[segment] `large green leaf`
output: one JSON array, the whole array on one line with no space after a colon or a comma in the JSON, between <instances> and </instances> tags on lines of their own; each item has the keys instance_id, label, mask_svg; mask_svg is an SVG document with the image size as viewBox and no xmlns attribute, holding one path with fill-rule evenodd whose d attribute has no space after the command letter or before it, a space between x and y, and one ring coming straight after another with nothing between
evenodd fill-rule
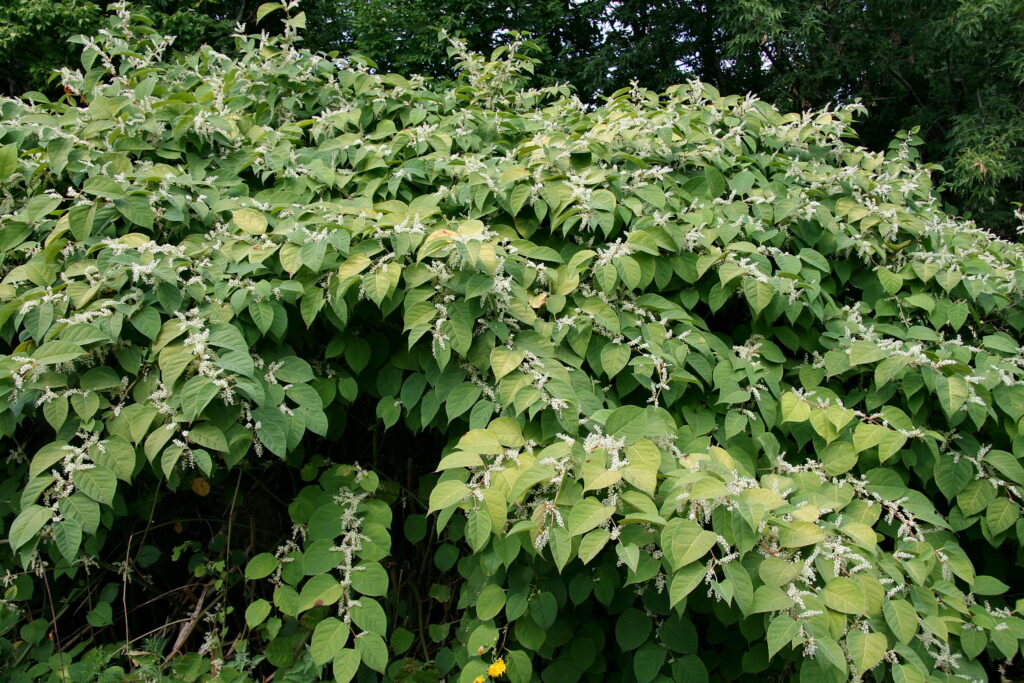
<instances>
[{"instance_id":1,"label":"large green leaf","mask_svg":"<svg viewBox=\"0 0 1024 683\"><path fill-rule=\"evenodd\" d=\"M889 648L885 636L880 633L866 633L858 629L853 629L846 635L846 647L851 661L857 672L863 675L880 663Z\"/></svg>"},{"instance_id":2,"label":"large green leaf","mask_svg":"<svg viewBox=\"0 0 1024 683\"><path fill-rule=\"evenodd\" d=\"M33 358L40 363L54 365L71 361L83 355L85 351L81 346L69 342L61 341L50 341L40 346L33 354Z\"/></svg>"},{"instance_id":3,"label":"large green leaf","mask_svg":"<svg viewBox=\"0 0 1024 683\"><path fill-rule=\"evenodd\" d=\"M615 511L615 507L603 505L596 497L586 497L574 505L568 517L568 528L573 536L581 535L587 532L608 520Z\"/></svg>"},{"instance_id":4,"label":"large green leaf","mask_svg":"<svg viewBox=\"0 0 1024 683\"><path fill-rule=\"evenodd\" d=\"M846 577L837 577L828 581L820 593L822 599L828 607L841 613L857 615L865 613L867 607L863 587L856 581Z\"/></svg>"},{"instance_id":5,"label":"large green leaf","mask_svg":"<svg viewBox=\"0 0 1024 683\"><path fill-rule=\"evenodd\" d=\"M910 603L901 599L886 600L882 607L885 620L899 641L905 644L909 643L918 630L918 616L916 611Z\"/></svg>"},{"instance_id":6,"label":"large green leaf","mask_svg":"<svg viewBox=\"0 0 1024 683\"><path fill-rule=\"evenodd\" d=\"M332 617L328 617L317 624L313 632L310 647L311 656L314 664L320 666L332 661L340 654L348 639L349 633L349 625L340 620Z\"/></svg>"},{"instance_id":7,"label":"large green leaf","mask_svg":"<svg viewBox=\"0 0 1024 683\"><path fill-rule=\"evenodd\" d=\"M661 531L661 546L672 569L677 570L703 557L716 543L716 535L712 532L703 529L692 519L672 519Z\"/></svg>"},{"instance_id":8,"label":"large green leaf","mask_svg":"<svg viewBox=\"0 0 1024 683\"><path fill-rule=\"evenodd\" d=\"M113 471L102 465L96 465L88 469L79 470L74 476L74 482L80 490L96 502L108 505L112 504L117 488L117 480Z\"/></svg>"},{"instance_id":9,"label":"large green leaf","mask_svg":"<svg viewBox=\"0 0 1024 683\"><path fill-rule=\"evenodd\" d=\"M11 525L8 535L11 547L15 550L31 541L52 517L52 511L39 505L32 504L26 507L20 512Z\"/></svg>"}]
</instances>

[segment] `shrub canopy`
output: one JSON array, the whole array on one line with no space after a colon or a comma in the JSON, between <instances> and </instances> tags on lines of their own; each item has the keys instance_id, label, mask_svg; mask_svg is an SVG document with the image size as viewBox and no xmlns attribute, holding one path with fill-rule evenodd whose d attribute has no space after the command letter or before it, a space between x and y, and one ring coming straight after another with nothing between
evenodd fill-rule
<instances>
[{"instance_id":1,"label":"shrub canopy","mask_svg":"<svg viewBox=\"0 0 1024 683\"><path fill-rule=\"evenodd\" d=\"M362 680L613 680L800 679L987 680L1016 655L1024 626L1013 598L1024 525L1020 519L1024 356L1019 345L1024 258L1021 248L945 215L907 140L885 156L846 144L853 108L786 115L751 97L724 97L696 81L658 94L633 87L590 109L562 89L526 87L533 63L516 41L486 60L452 45L462 76L450 90L296 49L303 16L290 13L284 37L239 36L233 57L208 48L166 64L167 41L121 7L105 33L84 42L83 71L65 73L63 101L0 100L0 334L0 429L8 454L0 487L4 584L0 645L10 681L64 677L76 681L205 677Z\"/></svg>"}]
</instances>

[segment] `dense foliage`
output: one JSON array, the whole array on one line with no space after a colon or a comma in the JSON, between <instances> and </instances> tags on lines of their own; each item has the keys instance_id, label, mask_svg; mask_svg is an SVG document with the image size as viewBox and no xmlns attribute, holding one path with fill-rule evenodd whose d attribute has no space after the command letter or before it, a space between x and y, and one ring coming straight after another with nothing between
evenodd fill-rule
<instances>
[{"instance_id":1,"label":"dense foliage","mask_svg":"<svg viewBox=\"0 0 1024 683\"><path fill-rule=\"evenodd\" d=\"M0 93L17 96L27 91L41 91L51 94L60 92L55 75L61 68L78 66L82 48L68 39L81 34L92 35L103 28L108 0L11 0L0 5ZM173 50L188 53L205 43L221 51L231 49L237 26L256 27L259 0L140 0L136 5L144 8L158 30L174 37ZM351 34L351 20L345 17L345 7L330 0L304 0L303 8L313 29L305 39L309 47L326 51L347 46L346 40ZM270 16L260 23L260 29L273 34L280 34L285 28L279 17Z\"/></svg>"},{"instance_id":2,"label":"dense foliage","mask_svg":"<svg viewBox=\"0 0 1024 683\"><path fill-rule=\"evenodd\" d=\"M862 139L870 148L881 149L897 129L920 126L926 160L941 164L946 171L940 175L944 197L983 225L1010 236L1014 228L1014 206L1024 202L1024 4L1016 0L940 0L924 3L885 0L860 3L829 0L744 0L723 11L722 22L728 41L725 53L739 59L740 55L759 55L766 67L764 74L738 73L745 83L732 85L731 92L752 90L781 107L797 109L860 98L870 115L857 127Z\"/></svg>"},{"instance_id":3,"label":"dense foliage","mask_svg":"<svg viewBox=\"0 0 1024 683\"><path fill-rule=\"evenodd\" d=\"M165 62L168 40L121 7L103 34L83 38L83 70L63 73L63 101L0 99L0 432L7 456L0 485L2 593L0 655L6 680L334 680L613 681L780 679L934 681L1012 679L1024 623L1018 606L1023 402L1024 250L945 214L909 139L885 156L848 144L853 108L786 115L752 97L724 97L698 81L656 92L630 87L591 109L561 88L529 89L534 62L515 41L488 60L453 42L460 81L446 89L296 49L304 14L271 4L259 11L285 18L282 37L238 35L231 56L209 47Z\"/></svg>"},{"instance_id":4,"label":"dense foliage","mask_svg":"<svg viewBox=\"0 0 1024 683\"><path fill-rule=\"evenodd\" d=\"M451 78L455 70L436 34L438 26L464 38L471 50L487 53L508 41L512 32L532 33L542 51L537 76L544 83L569 82L588 103L634 82L656 91L696 76L726 94L754 93L783 110L802 110L861 100L869 116L857 125L862 145L883 151L898 130L920 127L925 161L943 165L942 196L985 226L1007 236L1015 231L1014 203L1024 203L1024 23L1024 4L1016 0L937 0L926 3L885 0L850 2L843 0L719 0L715 2L628 0L401 0L305 0L309 29L302 43L314 50L362 54L375 59L381 70ZM77 61L65 41L70 36L99 29L103 0L21 0L0 6L0 90L15 95L30 89L45 89L54 70ZM188 52L205 42L224 52L237 22L254 27L258 0L144 0L161 31L177 36L175 48ZM278 34L284 27L272 18L260 28Z\"/></svg>"},{"instance_id":5,"label":"dense foliage","mask_svg":"<svg viewBox=\"0 0 1024 683\"><path fill-rule=\"evenodd\" d=\"M1012 202L1024 203L1024 33L1024 4L1016 0L940 0L924 3L889 0L850 2L843 0L718 0L714 2L614 0L520 2L480 0L407 0L399 5L389 0L342 0L337 4L342 31L340 49L360 51L403 73L450 73L443 46L434 41L432 27L439 24L466 37L471 48L486 52L504 41L509 30L530 30L544 47L543 76L572 84L584 99L637 83L658 90L695 76L726 93L753 93L785 110L801 110L861 100L868 115L857 127L864 145L883 150L898 130L921 127L926 161L940 163L946 171L941 178L946 199L1002 233L1011 235L1015 224Z\"/></svg>"}]
</instances>

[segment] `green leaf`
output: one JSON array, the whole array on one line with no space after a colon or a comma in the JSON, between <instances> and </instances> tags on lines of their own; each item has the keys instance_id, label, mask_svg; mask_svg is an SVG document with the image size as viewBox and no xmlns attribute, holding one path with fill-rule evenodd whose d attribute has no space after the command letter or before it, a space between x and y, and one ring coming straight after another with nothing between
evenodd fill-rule
<instances>
[{"instance_id":1,"label":"green leaf","mask_svg":"<svg viewBox=\"0 0 1024 683\"><path fill-rule=\"evenodd\" d=\"M351 581L353 589L364 595L371 596L382 596L386 594L389 581L388 574L378 562L366 562L359 565L353 573Z\"/></svg>"},{"instance_id":2,"label":"green leaf","mask_svg":"<svg viewBox=\"0 0 1024 683\"><path fill-rule=\"evenodd\" d=\"M758 574L760 579L766 584L776 586L782 586L791 582L796 579L801 570L800 565L788 562L778 557L767 557L762 561L758 567Z\"/></svg>"},{"instance_id":3,"label":"green leaf","mask_svg":"<svg viewBox=\"0 0 1024 683\"><path fill-rule=\"evenodd\" d=\"M360 630L384 634L388 632L388 620L383 608L377 600L364 595L359 598L358 605L352 605L352 621Z\"/></svg>"},{"instance_id":4,"label":"green leaf","mask_svg":"<svg viewBox=\"0 0 1024 683\"><path fill-rule=\"evenodd\" d=\"M598 526L610 518L615 511L615 506L605 506L596 497L585 497L574 505L568 516L568 527L572 536L582 535Z\"/></svg>"},{"instance_id":5,"label":"green leaf","mask_svg":"<svg viewBox=\"0 0 1024 683\"><path fill-rule=\"evenodd\" d=\"M974 468L966 458L955 459L947 455L942 455L936 461L934 472L934 481L947 500L951 500L960 493L973 478Z\"/></svg>"},{"instance_id":6,"label":"green leaf","mask_svg":"<svg viewBox=\"0 0 1024 683\"><path fill-rule=\"evenodd\" d=\"M888 649L886 637L880 633L866 633L858 629L854 628L847 633L846 640L847 651L852 662L858 673L865 674L880 663Z\"/></svg>"},{"instance_id":7,"label":"green leaf","mask_svg":"<svg viewBox=\"0 0 1024 683\"><path fill-rule=\"evenodd\" d=\"M81 493L74 493L70 497L60 500L58 506L61 514L68 518L74 518L81 526L84 533L92 534L96 532L99 526L101 516L99 504L87 497Z\"/></svg>"},{"instance_id":8,"label":"green leaf","mask_svg":"<svg viewBox=\"0 0 1024 683\"><path fill-rule=\"evenodd\" d=\"M362 276L362 284L367 296L376 304L380 306L393 290L399 281L401 269L399 265L389 262L381 265Z\"/></svg>"},{"instance_id":9,"label":"green leaf","mask_svg":"<svg viewBox=\"0 0 1024 683\"><path fill-rule=\"evenodd\" d=\"M300 302L300 313L307 328L311 327L317 318L325 302L324 294L324 290L319 287L309 287Z\"/></svg>"},{"instance_id":10,"label":"green leaf","mask_svg":"<svg viewBox=\"0 0 1024 683\"><path fill-rule=\"evenodd\" d=\"M469 304L465 302L457 302L448 307L450 317L445 329L449 332L451 347L455 352L464 355L468 352L473 340L473 327L475 323L475 319L471 312Z\"/></svg>"},{"instance_id":11,"label":"green leaf","mask_svg":"<svg viewBox=\"0 0 1024 683\"><path fill-rule=\"evenodd\" d=\"M701 558L715 545L717 538L715 533L702 529L694 520L674 518L662 529L660 545L671 568L677 570L684 566Z\"/></svg>"},{"instance_id":12,"label":"green leaf","mask_svg":"<svg viewBox=\"0 0 1024 683\"><path fill-rule=\"evenodd\" d=\"M626 447L626 457L629 463L621 470L623 479L642 491L653 497L656 491L658 474L662 462L661 451L650 441L645 439Z\"/></svg>"},{"instance_id":13,"label":"green leaf","mask_svg":"<svg viewBox=\"0 0 1024 683\"><path fill-rule=\"evenodd\" d=\"M837 642L832 638L825 636L819 636L815 638L816 647L815 658L819 664L823 663L839 671L844 678L848 672L848 668L844 652Z\"/></svg>"},{"instance_id":14,"label":"green leaf","mask_svg":"<svg viewBox=\"0 0 1024 683\"><path fill-rule=\"evenodd\" d=\"M307 580L299 593L297 611L301 613L314 607L325 605L331 606L338 601L342 594L342 589L340 581L330 573L316 575Z\"/></svg>"},{"instance_id":15,"label":"green leaf","mask_svg":"<svg viewBox=\"0 0 1024 683\"><path fill-rule=\"evenodd\" d=\"M199 417L207 406L219 392L219 388L208 377L197 375L187 381L180 392L181 398L181 408L186 420L193 420Z\"/></svg>"},{"instance_id":16,"label":"green leaf","mask_svg":"<svg viewBox=\"0 0 1024 683\"><path fill-rule=\"evenodd\" d=\"M474 552L478 552L484 548L491 537L492 525L491 517L486 511L480 510L474 510L469 513L466 524L465 531L465 537L470 547Z\"/></svg>"},{"instance_id":17,"label":"green leaf","mask_svg":"<svg viewBox=\"0 0 1024 683\"><path fill-rule=\"evenodd\" d=\"M940 375L935 380L935 391L940 405L948 416L953 416L965 403L969 394L968 384L963 378L955 375L948 377Z\"/></svg>"},{"instance_id":18,"label":"green leaf","mask_svg":"<svg viewBox=\"0 0 1024 683\"><path fill-rule=\"evenodd\" d=\"M354 649L347 648L342 650L333 662L332 667L335 683L349 683L354 677L359 667L361 660L360 654Z\"/></svg>"},{"instance_id":19,"label":"green leaf","mask_svg":"<svg viewBox=\"0 0 1024 683\"><path fill-rule=\"evenodd\" d=\"M267 600L259 599L247 605L244 616L246 623L249 628L254 628L263 622L269 614L271 610L271 605Z\"/></svg>"},{"instance_id":20,"label":"green leaf","mask_svg":"<svg viewBox=\"0 0 1024 683\"><path fill-rule=\"evenodd\" d=\"M996 499L997 493L995 487L986 479L974 479L956 496L957 503L965 516L971 516L982 512Z\"/></svg>"},{"instance_id":21,"label":"green leaf","mask_svg":"<svg viewBox=\"0 0 1024 683\"><path fill-rule=\"evenodd\" d=\"M565 528L559 527L555 527L550 530L549 548L556 567L560 573L563 569L572 558L572 539L569 533Z\"/></svg>"},{"instance_id":22,"label":"green leaf","mask_svg":"<svg viewBox=\"0 0 1024 683\"><path fill-rule=\"evenodd\" d=\"M634 574L637 570L639 561L640 551L637 545L631 543L627 544L620 543L614 546L616 554L620 561Z\"/></svg>"},{"instance_id":23,"label":"green leaf","mask_svg":"<svg viewBox=\"0 0 1024 683\"><path fill-rule=\"evenodd\" d=\"M494 375L496 381L507 375L518 368L525 358L525 352L517 349L510 349L503 347L496 347L491 351L490 358L491 369Z\"/></svg>"},{"instance_id":24,"label":"green leaf","mask_svg":"<svg viewBox=\"0 0 1024 683\"><path fill-rule=\"evenodd\" d=\"M769 284L751 277L744 280L742 288L744 295L753 314L757 316L770 304L774 296L774 290Z\"/></svg>"},{"instance_id":25,"label":"green leaf","mask_svg":"<svg viewBox=\"0 0 1024 683\"><path fill-rule=\"evenodd\" d=\"M509 196L509 203L512 216L517 216L530 198L533 190L529 184L519 184L511 189Z\"/></svg>"},{"instance_id":26,"label":"green leaf","mask_svg":"<svg viewBox=\"0 0 1024 683\"><path fill-rule=\"evenodd\" d=\"M88 624L96 628L107 626L113 623L113 611L109 602L98 602L95 607L86 614L86 620Z\"/></svg>"},{"instance_id":27,"label":"green leaf","mask_svg":"<svg viewBox=\"0 0 1024 683\"><path fill-rule=\"evenodd\" d=\"M1009 590L1009 586L995 578L987 575L980 575L975 578L972 593L979 595L1001 595Z\"/></svg>"},{"instance_id":28,"label":"green leaf","mask_svg":"<svg viewBox=\"0 0 1024 683\"><path fill-rule=\"evenodd\" d=\"M971 629L964 629L960 635L960 641L961 647L965 655L970 659L974 659L984 650L988 643L988 638L984 631Z\"/></svg>"},{"instance_id":29,"label":"green leaf","mask_svg":"<svg viewBox=\"0 0 1024 683\"><path fill-rule=\"evenodd\" d=\"M29 477L34 478L49 471L54 465L62 460L69 453L66 449L68 445L64 440L47 444L40 448L38 452L33 456L28 471Z\"/></svg>"},{"instance_id":30,"label":"green leaf","mask_svg":"<svg viewBox=\"0 0 1024 683\"><path fill-rule=\"evenodd\" d=\"M830 580L820 592L821 598L829 608L845 614L860 615L866 612L866 603L863 589L859 582L845 577L838 577Z\"/></svg>"},{"instance_id":31,"label":"green leaf","mask_svg":"<svg viewBox=\"0 0 1024 683\"><path fill-rule=\"evenodd\" d=\"M605 529L594 529L588 533L581 539L578 551L578 556L583 563L587 564L596 557L599 552L604 548L610 537L610 532Z\"/></svg>"},{"instance_id":32,"label":"green leaf","mask_svg":"<svg viewBox=\"0 0 1024 683\"><path fill-rule=\"evenodd\" d=\"M830 443L836 439L839 434L839 430L829 416L825 410L813 410L810 415L809 420L815 432L824 439L826 443Z\"/></svg>"},{"instance_id":33,"label":"green leaf","mask_svg":"<svg viewBox=\"0 0 1024 683\"><path fill-rule=\"evenodd\" d=\"M479 467L484 464L479 454L457 451L444 457L439 464L436 471L443 471L449 469Z\"/></svg>"},{"instance_id":34,"label":"green leaf","mask_svg":"<svg viewBox=\"0 0 1024 683\"><path fill-rule=\"evenodd\" d=\"M628 363L630 359L630 351L628 346L624 344L617 344L610 342L602 347L600 355L601 366L605 373L610 378L615 377Z\"/></svg>"},{"instance_id":35,"label":"green leaf","mask_svg":"<svg viewBox=\"0 0 1024 683\"><path fill-rule=\"evenodd\" d=\"M271 574L277 568L278 563L274 556L270 553L261 553L250 559L245 568L245 578L248 580L262 579Z\"/></svg>"},{"instance_id":36,"label":"green leaf","mask_svg":"<svg viewBox=\"0 0 1024 683\"><path fill-rule=\"evenodd\" d=\"M31 541L53 516L52 511L39 505L33 504L25 507L12 522L8 536L12 550L16 550Z\"/></svg>"},{"instance_id":37,"label":"green leaf","mask_svg":"<svg viewBox=\"0 0 1024 683\"><path fill-rule=\"evenodd\" d=\"M50 341L40 346L33 354L33 359L42 364L54 365L71 361L85 354L85 350L81 346L69 342L59 341Z\"/></svg>"},{"instance_id":38,"label":"green leaf","mask_svg":"<svg viewBox=\"0 0 1024 683\"><path fill-rule=\"evenodd\" d=\"M879 267L876 271L879 281L886 293L890 295L894 295L899 291L903 284L903 279L900 275L896 274L884 267Z\"/></svg>"},{"instance_id":39,"label":"green leaf","mask_svg":"<svg viewBox=\"0 0 1024 683\"><path fill-rule=\"evenodd\" d=\"M725 178L721 172L711 166L704 166L704 173L710 198L715 198L720 197L724 192L727 186Z\"/></svg>"},{"instance_id":40,"label":"green leaf","mask_svg":"<svg viewBox=\"0 0 1024 683\"><path fill-rule=\"evenodd\" d=\"M489 429L475 429L468 432L461 437L458 443L457 448L462 451L477 454L487 454L494 455L502 453L503 449L502 445L498 437L493 430Z\"/></svg>"},{"instance_id":41,"label":"green leaf","mask_svg":"<svg viewBox=\"0 0 1024 683\"><path fill-rule=\"evenodd\" d=\"M108 468L97 464L93 468L77 471L74 475L74 483L81 491L98 503L112 505L117 487L117 480L115 474Z\"/></svg>"},{"instance_id":42,"label":"green leaf","mask_svg":"<svg viewBox=\"0 0 1024 683\"><path fill-rule=\"evenodd\" d=\"M468 411L476 402L480 397L482 393L481 388L474 384L469 382L463 382L452 390L448 396L446 403L446 413L449 420L453 420Z\"/></svg>"},{"instance_id":43,"label":"green leaf","mask_svg":"<svg viewBox=\"0 0 1024 683\"><path fill-rule=\"evenodd\" d=\"M336 618L328 617L317 624L313 633L310 645L310 652L313 663L317 666L322 666L339 656L349 637L349 625Z\"/></svg>"},{"instance_id":44,"label":"green leaf","mask_svg":"<svg viewBox=\"0 0 1024 683\"><path fill-rule=\"evenodd\" d=\"M813 523L796 520L788 523L788 526L781 527L779 531L779 540L782 547L787 548L797 548L815 544L824 541L826 537L824 531Z\"/></svg>"},{"instance_id":45,"label":"green leaf","mask_svg":"<svg viewBox=\"0 0 1024 683\"><path fill-rule=\"evenodd\" d=\"M158 364L161 370L162 379L165 385L172 386L193 360L194 356L182 345L176 344L167 346L160 351L158 358Z\"/></svg>"},{"instance_id":46,"label":"green leaf","mask_svg":"<svg viewBox=\"0 0 1024 683\"><path fill-rule=\"evenodd\" d=\"M321 239L307 242L300 247L299 254L299 258L302 264L314 272L318 272L320 270L327 252L327 242ZM320 289L319 287L314 289Z\"/></svg>"},{"instance_id":47,"label":"green leaf","mask_svg":"<svg viewBox=\"0 0 1024 683\"><path fill-rule=\"evenodd\" d=\"M388 658L388 653L386 644L380 635L373 633L363 633L356 640L356 648L363 663L369 668L380 673L384 673L386 669Z\"/></svg>"},{"instance_id":48,"label":"green leaf","mask_svg":"<svg viewBox=\"0 0 1024 683\"><path fill-rule=\"evenodd\" d=\"M16 145L12 144L8 144L0 147L0 179L6 179L10 176L17 170L18 160L18 149Z\"/></svg>"},{"instance_id":49,"label":"green leaf","mask_svg":"<svg viewBox=\"0 0 1024 683\"><path fill-rule=\"evenodd\" d=\"M114 436L105 440L104 451L96 455L96 462L109 468L119 480L130 482L136 465L136 450L124 437Z\"/></svg>"},{"instance_id":50,"label":"green leaf","mask_svg":"<svg viewBox=\"0 0 1024 683\"><path fill-rule=\"evenodd\" d=\"M822 450L820 454L821 460L824 465L826 473L832 476L837 476L845 473L854 467L857 463L858 459L857 452L853 444L846 441L835 441Z\"/></svg>"},{"instance_id":51,"label":"green leaf","mask_svg":"<svg viewBox=\"0 0 1024 683\"><path fill-rule=\"evenodd\" d=\"M44 416L46 420L55 431L59 431L66 421L68 414L68 402L66 398L61 396L55 398L44 404L43 409Z\"/></svg>"},{"instance_id":52,"label":"green leaf","mask_svg":"<svg viewBox=\"0 0 1024 683\"><path fill-rule=\"evenodd\" d=\"M886 622L898 640L904 644L909 644L918 630L918 618L916 610L909 602L901 599L887 600L883 603L883 614Z\"/></svg>"},{"instance_id":53,"label":"green leaf","mask_svg":"<svg viewBox=\"0 0 1024 683\"><path fill-rule=\"evenodd\" d=\"M265 216L259 211L249 208L243 208L232 212L232 221L240 228L247 233L254 235L260 235L266 232L268 226L268 222ZM281 5L275 4L275 9Z\"/></svg>"},{"instance_id":54,"label":"green leaf","mask_svg":"<svg viewBox=\"0 0 1024 683\"><path fill-rule=\"evenodd\" d=\"M780 587L768 585L762 585L755 590L750 611L752 613L774 612L781 611L788 609L795 603Z\"/></svg>"},{"instance_id":55,"label":"green leaf","mask_svg":"<svg viewBox=\"0 0 1024 683\"><path fill-rule=\"evenodd\" d=\"M801 397L794 393L790 392L783 395L780 402L781 411L783 422L803 422L809 420L811 413L811 407Z\"/></svg>"},{"instance_id":56,"label":"green leaf","mask_svg":"<svg viewBox=\"0 0 1024 683\"><path fill-rule=\"evenodd\" d=\"M477 618L484 620L491 619L500 613L506 602L505 592L499 584L487 584L476 599L476 608Z\"/></svg>"},{"instance_id":57,"label":"green leaf","mask_svg":"<svg viewBox=\"0 0 1024 683\"><path fill-rule=\"evenodd\" d=\"M902 449L907 440L907 436L898 432L891 430L886 430L881 436L878 446L879 461L883 463Z\"/></svg>"},{"instance_id":58,"label":"green leaf","mask_svg":"<svg viewBox=\"0 0 1024 683\"><path fill-rule=\"evenodd\" d=\"M872 342L863 341L859 341L852 344L849 349L849 359L852 366L877 362L887 357L890 354Z\"/></svg>"},{"instance_id":59,"label":"green leaf","mask_svg":"<svg viewBox=\"0 0 1024 683\"><path fill-rule=\"evenodd\" d=\"M1005 531L1014 525L1020 517L1020 510L1018 506L1006 498L1000 497L992 501L989 505L986 511L986 520L991 534L996 535Z\"/></svg>"},{"instance_id":60,"label":"green leaf","mask_svg":"<svg viewBox=\"0 0 1024 683\"><path fill-rule=\"evenodd\" d=\"M114 200L114 204L119 213L121 214L132 223L148 230L153 230L155 215L147 195L131 195L125 198Z\"/></svg>"},{"instance_id":61,"label":"green leaf","mask_svg":"<svg viewBox=\"0 0 1024 683\"><path fill-rule=\"evenodd\" d=\"M640 647L633 658L633 668L637 683L649 683L657 677L663 666L668 655L667 649L657 643L649 641Z\"/></svg>"},{"instance_id":62,"label":"green leaf","mask_svg":"<svg viewBox=\"0 0 1024 683\"><path fill-rule=\"evenodd\" d=\"M283 615L295 617L299 615L299 593L290 585L283 585L278 587L274 590L273 597L273 603Z\"/></svg>"},{"instance_id":63,"label":"green leaf","mask_svg":"<svg viewBox=\"0 0 1024 683\"><path fill-rule=\"evenodd\" d=\"M984 457L984 461L990 465L994 466L996 470L1015 483L1024 485L1024 469L1015 456L1007 452L999 450L990 450Z\"/></svg>"},{"instance_id":64,"label":"green leaf","mask_svg":"<svg viewBox=\"0 0 1024 683\"><path fill-rule=\"evenodd\" d=\"M226 452L229 450L227 440L222 430L210 423L201 423L191 427L188 431L188 439L193 442L203 447L222 452Z\"/></svg>"},{"instance_id":65,"label":"green leaf","mask_svg":"<svg viewBox=\"0 0 1024 683\"><path fill-rule=\"evenodd\" d=\"M669 588L670 606L674 607L703 581L705 576L705 568L703 564L699 563L692 563L685 566L673 575Z\"/></svg>"},{"instance_id":66,"label":"green leaf","mask_svg":"<svg viewBox=\"0 0 1024 683\"><path fill-rule=\"evenodd\" d=\"M796 637L800 630L800 624L793 618L785 614L781 614L774 617L769 624L767 631L767 637L768 655L771 659L780 651L791 644L792 640Z\"/></svg>"},{"instance_id":67,"label":"green leaf","mask_svg":"<svg viewBox=\"0 0 1024 683\"><path fill-rule=\"evenodd\" d=\"M464 483L457 481L450 480L439 482L432 490L429 497L429 507L428 512L434 512L454 505L462 501L470 495L470 490Z\"/></svg>"},{"instance_id":68,"label":"green leaf","mask_svg":"<svg viewBox=\"0 0 1024 683\"><path fill-rule=\"evenodd\" d=\"M1009 386L999 385L992 390L993 400L993 404L998 407L1016 421L1024 416L1024 388L1020 385Z\"/></svg>"},{"instance_id":69,"label":"green leaf","mask_svg":"<svg viewBox=\"0 0 1024 683\"><path fill-rule=\"evenodd\" d=\"M643 612L635 608L629 607L619 617L616 623L615 630L616 640L623 651L630 651L635 649L645 642L652 629L651 619Z\"/></svg>"},{"instance_id":70,"label":"green leaf","mask_svg":"<svg viewBox=\"0 0 1024 683\"><path fill-rule=\"evenodd\" d=\"M257 9L256 16L257 23L261 22L267 15L275 11L283 9L283 4L276 2L269 2L261 4Z\"/></svg>"}]
</instances>

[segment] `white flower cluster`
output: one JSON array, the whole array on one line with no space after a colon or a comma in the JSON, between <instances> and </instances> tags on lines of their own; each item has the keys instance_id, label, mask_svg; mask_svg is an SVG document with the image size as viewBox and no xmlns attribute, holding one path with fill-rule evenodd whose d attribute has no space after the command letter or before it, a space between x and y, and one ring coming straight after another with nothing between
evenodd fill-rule
<instances>
[{"instance_id":1,"label":"white flower cluster","mask_svg":"<svg viewBox=\"0 0 1024 683\"><path fill-rule=\"evenodd\" d=\"M365 492L357 493L347 487L342 487L333 499L336 504L342 507L341 520L342 530L339 541L329 549L341 556L335 568L340 572L341 596L338 601L338 615L346 623L351 623L351 609L360 605L352 591L352 577L355 572L361 570L357 565L356 555L362 547L362 542L370 539L362 533L363 518L359 513L359 505L370 495Z\"/></svg>"}]
</instances>

